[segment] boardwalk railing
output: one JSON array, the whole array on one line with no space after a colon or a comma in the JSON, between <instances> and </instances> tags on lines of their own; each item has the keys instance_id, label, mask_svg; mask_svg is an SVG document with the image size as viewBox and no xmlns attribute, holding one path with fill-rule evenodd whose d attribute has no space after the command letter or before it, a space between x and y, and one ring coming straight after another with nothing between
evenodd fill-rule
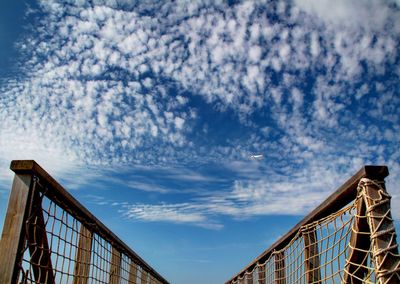
<instances>
[{"instance_id":1,"label":"boardwalk railing","mask_svg":"<svg viewBox=\"0 0 400 284\"><path fill-rule=\"evenodd\" d=\"M112 283L168 284L168 282L75 199L56 181L34 161L12 161L11 168L15 174L0 243L0 283L4 284L15 283Z\"/></svg>"},{"instance_id":2,"label":"boardwalk railing","mask_svg":"<svg viewBox=\"0 0 400 284\"><path fill-rule=\"evenodd\" d=\"M328 283L400 283L400 257L396 240L396 234L390 210L390 197L385 188L384 179L389 174L386 166L365 166L344 184L324 202L269 248L228 281L225 284L241 283L245 284Z\"/></svg>"}]
</instances>

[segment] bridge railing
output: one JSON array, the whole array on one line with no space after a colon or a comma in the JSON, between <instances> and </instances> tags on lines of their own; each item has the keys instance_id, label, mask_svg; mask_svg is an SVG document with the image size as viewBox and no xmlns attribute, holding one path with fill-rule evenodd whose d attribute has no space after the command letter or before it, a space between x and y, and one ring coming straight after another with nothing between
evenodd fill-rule
<instances>
[{"instance_id":1,"label":"bridge railing","mask_svg":"<svg viewBox=\"0 0 400 284\"><path fill-rule=\"evenodd\" d=\"M112 283L169 284L167 281L74 198L65 189L34 161L12 161L10 167L15 173L0 244L0 282L5 284L14 283Z\"/></svg>"},{"instance_id":2,"label":"bridge railing","mask_svg":"<svg viewBox=\"0 0 400 284\"><path fill-rule=\"evenodd\" d=\"M364 166L325 201L270 247L229 280L225 284L255 284L320 283L400 283L400 257L396 240L396 234L390 210L390 197L385 188L384 178L389 174L387 167L383 166Z\"/></svg>"}]
</instances>

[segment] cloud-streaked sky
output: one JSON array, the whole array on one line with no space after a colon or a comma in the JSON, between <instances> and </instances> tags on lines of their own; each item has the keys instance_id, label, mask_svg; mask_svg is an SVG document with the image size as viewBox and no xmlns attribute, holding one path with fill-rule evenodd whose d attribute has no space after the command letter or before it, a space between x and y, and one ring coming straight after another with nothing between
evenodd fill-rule
<instances>
[{"instance_id":1,"label":"cloud-streaked sky","mask_svg":"<svg viewBox=\"0 0 400 284\"><path fill-rule=\"evenodd\" d=\"M394 0L193 1L137 1L119 0L10 2L1 3L0 50L0 207L5 208L12 176L7 167L12 159L34 159L88 207L173 283L221 283L254 258L365 164L384 164L389 166L388 189L392 196L393 211L396 221L400 216L400 134L400 3ZM200 277L208 273L211 279L204 282ZM251 155L263 155L263 159L252 159ZM178 270L183 264L187 271Z\"/></svg>"}]
</instances>

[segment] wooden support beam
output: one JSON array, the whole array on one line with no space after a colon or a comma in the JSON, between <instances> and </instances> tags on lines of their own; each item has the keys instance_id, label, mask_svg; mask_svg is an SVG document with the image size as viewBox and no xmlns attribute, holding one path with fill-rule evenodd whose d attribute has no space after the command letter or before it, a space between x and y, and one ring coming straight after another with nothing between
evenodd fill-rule
<instances>
[{"instance_id":1,"label":"wooden support beam","mask_svg":"<svg viewBox=\"0 0 400 284\"><path fill-rule=\"evenodd\" d=\"M109 284L119 284L120 279L121 261L121 254L113 245L112 250L111 262L109 280Z\"/></svg>"},{"instance_id":2,"label":"wooden support beam","mask_svg":"<svg viewBox=\"0 0 400 284\"><path fill-rule=\"evenodd\" d=\"M246 283L247 284L253 284L253 273L250 273L245 275Z\"/></svg>"},{"instance_id":3,"label":"wooden support beam","mask_svg":"<svg viewBox=\"0 0 400 284\"><path fill-rule=\"evenodd\" d=\"M45 223L44 221L42 205L42 199L39 192L39 184L34 182L32 193L33 197L31 203L30 214L26 217L27 234L26 236L30 254L30 263L37 283L55 283L55 281L51 259L51 251L48 242Z\"/></svg>"},{"instance_id":4,"label":"wooden support beam","mask_svg":"<svg viewBox=\"0 0 400 284\"><path fill-rule=\"evenodd\" d=\"M285 266L285 259L284 252L277 252L279 253L275 254L275 284L284 284L286 283Z\"/></svg>"},{"instance_id":5,"label":"wooden support beam","mask_svg":"<svg viewBox=\"0 0 400 284\"><path fill-rule=\"evenodd\" d=\"M157 282L155 278L151 275L150 276L150 284L157 284Z\"/></svg>"},{"instance_id":6,"label":"wooden support beam","mask_svg":"<svg viewBox=\"0 0 400 284\"><path fill-rule=\"evenodd\" d=\"M260 265L262 266L258 266L258 284L266 284L266 276L265 265Z\"/></svg>"},{"instance_id":7,"label":"wooden support beam","mask_svg":"<svg viewBox=\"0 0 400 284\"><path fill-rule=\"evenodd\" d=\"M28 209L29 204L28 204L30 188L32 183L32 175L28 174L18 174L20 175L15 175L10 195L0 243L0 283L9 284L16 283L17 279L16 263L19 263L22 256L20 250L23 245L25 232L24 220L26 212Z\"/></svg>"},{"instance_id":8,"label":"wooden support beam","mask_svg":"<svg viewBox=\"0 0 400 284\"><path fill-rule=\"evenodd\" d=\"M303 236L305 248L305 261L306 275L307 283L320 283L321 277L320 269L319 267L320 265L318 248L317 235L315 228L316 227L312 227L312 228L303 232Z\"/></svg>"},{"instance_id":9,"label":"wooden support beam","mask_svg":"<svg viewBox=\"0 0 400 284\"><path fill-rule=\"evenodd\" d=\"M394 226L390 208L390 196L386 191L384 181L375 181L364 177L360 182L359 187L359 191L361 192L366 208L366 214L371 235L370 236L372 247L372 255L375 265L376 272L379 283L392 284L400 283L400 259L396 237L395 227Z\"/></svg>"},{"instance_id":10,"label":"wooden support beam","mask_svg":"<svg viewBox=\"0 0 400 284\"><path fill-rule=\"evenodd\" d=\"M147 279L148 281L148 272L144 270L142 270L141 275L141 284L146 284L148 283Z\"/></svg>"},{"instance_id":11,"label":"wooden support beam","mask_svg":"<svg viewBox=\"0 0 400 284\"><path fill-rule=\"evenodd\" d=\"M73 284L87 284L89 280L90 267L91 255L93 235L91 231L84 226L84 224L81 224L79 238L75 261L74 276Z\"/></svg>"},{"instance_id":12,"label":"wooden support beam","mask_svg":"<svg viewBox=\"0 0 400 284\"><path fill-rule=\"evenodd\" d=\"M352 233L350 238L349 251L349 256L346 260L346 264L344 270L344 283L359 284L363 283L362 278L363 280L368 271L366 270L367 253L370 247L370 232L368 224L366 218L355 218L352 227ZM362 198L358 198L356 201L356 211L358 216L365 216L366 212L365 204Z\"/></svg>"},{"instance_id":13,"label":"wooden support beam","mask_svg":"<svg viewBox=\"0 0 400 284\"><path fill-rule=\"evenodd\" d=\"M129 278L128 280L129 284L138 284L137 281L138 268L137 264L132 261L130 265L129 274Z\"/></svg>"}]
</instances>

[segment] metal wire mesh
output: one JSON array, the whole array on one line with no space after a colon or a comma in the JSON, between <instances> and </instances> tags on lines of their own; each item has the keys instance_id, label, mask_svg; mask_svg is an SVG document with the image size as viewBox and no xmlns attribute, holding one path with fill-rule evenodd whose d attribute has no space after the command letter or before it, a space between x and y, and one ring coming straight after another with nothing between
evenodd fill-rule
<instances>
[{"instance_id":1,"label":"metal wire mesh","mask_svg":"<svg viewBox=\"0 0 400 284\"><path fill-rule=\"evenodd\" d=\"M46 193L49 189L36 178L34 178L32 198L30 206L29 214L26 218L25 227L25 236L21 251L21 260L18 267L17 283L114 283L135 283L146 284L161 283L156 277L134 262L132 258L102 237L100 232L88 229L87 225L78 220L77 216L59 200L55 200L54 197L49 198Z\"/></svg>"}]
</instances>

